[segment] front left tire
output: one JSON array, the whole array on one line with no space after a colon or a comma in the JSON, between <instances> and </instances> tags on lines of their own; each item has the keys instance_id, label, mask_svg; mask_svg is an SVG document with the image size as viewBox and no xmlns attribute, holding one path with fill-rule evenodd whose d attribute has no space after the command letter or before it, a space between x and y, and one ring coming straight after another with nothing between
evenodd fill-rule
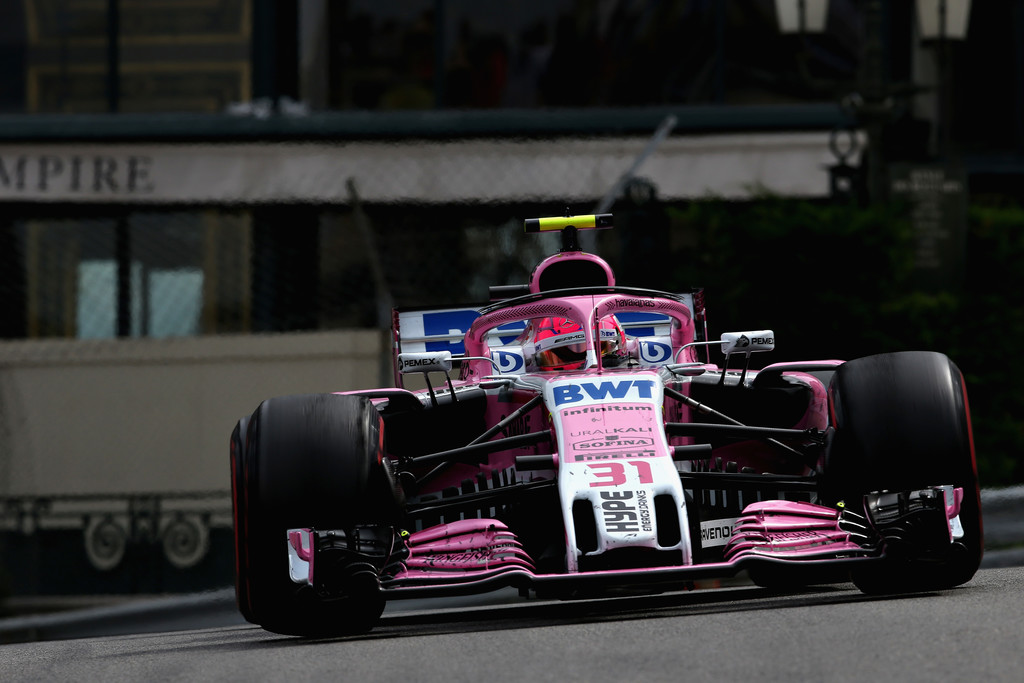
<instances>
[{"instance_id":1,"label":"front left tire","mask_svg":"<svg viewBox=\"0 0 1024 683\"><path fill-rule=\"evenodd\" d=\"M384 454L382 418L368 398L331 394L308 394L272 398L263 402L232 438L232 472L236 554L236 595L241 613L249 621L276 633L314 637L355 634L370 630L383 612L384 600L375 584L343 597L326 600L314 593L312 586L295 584L288 575L287 530L301 528L350 530L360 525L394 525L400 520L403 498Z\"/></svg>"}]
</instances>

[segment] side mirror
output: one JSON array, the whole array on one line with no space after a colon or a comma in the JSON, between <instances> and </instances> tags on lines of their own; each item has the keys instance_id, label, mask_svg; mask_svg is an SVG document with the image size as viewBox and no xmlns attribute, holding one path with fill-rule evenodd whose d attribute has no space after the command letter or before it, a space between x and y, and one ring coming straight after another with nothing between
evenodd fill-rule
<instances>
[{"instance_id":1,"label":"side mirror","mask_svg":"<svg viewBox=\"0 0 1024 683\"><path fill-rule=\"evenodd\" d=\"M415 353L411 352L398 354L399 372L403 374L414 373L441 372L446 373L452 369L452 355L449 350L435 352Z\"/></svg>"},{"instance_id":2,"label":"side mirror","mask_svg":"<svg viewBox=\"0 0 1024 683\"><path fill-rule=\"evenodd\" d=\"M759 330L757 331L729 332L721 334L722 353L726 356L741 354L748 357L752 353L756 352L773 351L775 344L773 330Z\"/></svg>"}]
</instances>

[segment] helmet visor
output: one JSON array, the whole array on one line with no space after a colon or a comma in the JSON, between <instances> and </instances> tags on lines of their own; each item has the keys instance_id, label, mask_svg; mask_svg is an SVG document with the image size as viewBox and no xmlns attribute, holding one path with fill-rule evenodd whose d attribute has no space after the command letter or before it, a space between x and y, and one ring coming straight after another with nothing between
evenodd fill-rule
<instances>
[{"instance_id":1,"label":"helmet visor","mask_svg":"<svg viewBox=\"0 0 1024 683\"><path fill-rule=\"evenodd\" d=\"M576 369L582 366L586 358L587 345L581 342L547 349L537 352L536 357L537 365L542 368L555 369ZM606 357L615 354L618 348L618 339L605 339L600 345L602 355Z\"/></svg>"}]
</instances>

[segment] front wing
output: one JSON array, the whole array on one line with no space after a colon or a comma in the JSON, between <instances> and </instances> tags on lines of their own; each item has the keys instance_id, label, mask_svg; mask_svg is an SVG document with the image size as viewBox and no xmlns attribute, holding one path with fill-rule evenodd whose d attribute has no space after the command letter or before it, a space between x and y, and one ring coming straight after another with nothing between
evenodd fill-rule
<instances>
[{"instance_id":1,"label":"front wing","mask_svg":"<svg viewBox=\"0 0 1024 683\"><path fill-rule=\"evenodd\" d=\"M942 487L899 494L868 495L866 505L872 519L843 508L832 508L814 504L776 500L749 504L735 523L722 562L566 573L539 573L514 532L496 519L467 519L407 534L387 527L365 527L347 532L336 530L292 529L288 534L289 568L293 582L313 586L321 597L343 597L352 587L346 580L355 566L376 573L378 590L389 600L474 594L510 587L566 597L584 593L631 591L651 592L691 588L696 580L731 577L744 570L764 568L792 569L806 575L835 575L834 570L883 561L895 550L905 554L907 538L917 538L928 547L915 548L911 554L940 552L958 539L961 489Z\"/></svg>"}]
</instances>

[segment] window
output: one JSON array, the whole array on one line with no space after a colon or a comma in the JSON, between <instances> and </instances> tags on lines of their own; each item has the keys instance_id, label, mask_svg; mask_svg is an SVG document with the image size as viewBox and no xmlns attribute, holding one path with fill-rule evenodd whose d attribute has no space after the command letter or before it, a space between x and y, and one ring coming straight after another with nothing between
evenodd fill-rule
<instances>
[{"instance_id":1,"label":"window","mask_svg":"<svg viewBox=\"0 0 1024 683\"><path fill-rule=\"evenodd\" d=\"M11 324L5 326L6 336L96 338L123 336L163 337L245 331L251 328L251 220L248 212L220 210L182 211L145 210L103 215L101 210L78 207L79 217L69 217L70 209L50 210L30 219L13 221L10 225L14 257L8 257L14 266L0 277L0 287L10 308L22 308L23 331Z\"/></svg>"}]
</instances>

